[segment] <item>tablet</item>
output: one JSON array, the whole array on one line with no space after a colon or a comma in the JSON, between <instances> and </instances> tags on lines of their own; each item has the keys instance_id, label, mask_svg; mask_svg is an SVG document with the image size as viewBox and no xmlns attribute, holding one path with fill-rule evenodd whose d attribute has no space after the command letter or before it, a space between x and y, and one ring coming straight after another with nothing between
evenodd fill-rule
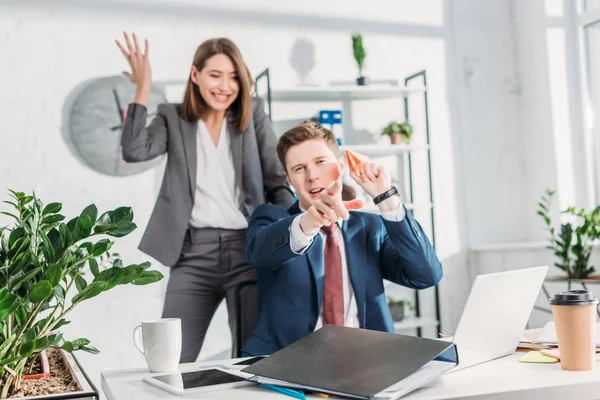
<instances>
[{"instance_id":1,"label":"tablet","mask_svg":"<svg viewBox=\"0 0 600 400\"><path fill-rule=\"evenodd\" d=\"M185 395L195 393L227 389L257 384L247 380L240 376L229 373L226 370L218 368L207 369L181 372L176 372L144 377L144 381L176 395Z\"/></svg>"}]
</instances>

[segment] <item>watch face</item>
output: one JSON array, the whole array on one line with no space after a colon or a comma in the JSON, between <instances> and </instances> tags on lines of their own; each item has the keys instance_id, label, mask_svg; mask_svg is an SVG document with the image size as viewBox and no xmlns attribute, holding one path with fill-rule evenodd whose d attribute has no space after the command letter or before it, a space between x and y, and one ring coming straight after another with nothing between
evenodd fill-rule
<instances>
[{"instance_id":1,"label":"watch face","mask_svg":"<svg viewBox=\"0 0 600 400\"><path fill-rule=\"evenodd\" d=\"M120 142L122 133L122 126L128 105L134 100L136 86L123 76L113 76L94 79L81 84L70 93L65 105L65 138L74 155L85 165L102 174L113 176L124 176L140 173L153 167L159 163L163 156L158 157L152 160L138 163L127 163L123 161ZM165 94L156 85L152 87L148 105L148 124L155 115L158 104L166 102Z\"/></svg>"}]
</instances>

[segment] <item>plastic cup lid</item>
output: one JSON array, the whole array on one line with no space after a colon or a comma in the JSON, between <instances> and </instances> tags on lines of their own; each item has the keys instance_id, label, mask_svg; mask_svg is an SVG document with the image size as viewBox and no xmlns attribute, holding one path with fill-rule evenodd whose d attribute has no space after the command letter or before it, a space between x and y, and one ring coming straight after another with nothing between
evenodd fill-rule
<instances>
[{"instance_id":1,"label":"plastic cup lid","mask_svg":"<svg viewBox=\"0 0 600 400\"><path fill-rule=\"evenodd\" d=\"M549 301L551 305L581 305L598 304L600 299L594 297L590 291L586 290L570 290L572 291L561 292L554 295Z\"/></svg>"}]
</instances>

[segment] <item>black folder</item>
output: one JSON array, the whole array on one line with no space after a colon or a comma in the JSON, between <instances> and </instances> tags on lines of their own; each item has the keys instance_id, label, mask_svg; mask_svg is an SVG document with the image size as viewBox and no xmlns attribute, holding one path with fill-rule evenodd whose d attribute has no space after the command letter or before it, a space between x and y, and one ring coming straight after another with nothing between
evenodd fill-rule
<instances>
[{"instance_id":1,"label":"black folder","mask_svg":"<svg viewBox=\"0 0 600 400\"><path fill-rule=\"evenodd\" d=\"M449 342L390 333L328 325L318 330L241 371L260 377L284 382L280 385L308 389L360 399L379 398L397 398L415 389L415 372L421 370L416 387L441 375L440 368L422 368L435 359L438 367L443 363L444 371L452 368L459 362L455 345ZM381 396L381 392L406 379L413 374L412 386L396 396Z\"/></svg>"}]
</instances>

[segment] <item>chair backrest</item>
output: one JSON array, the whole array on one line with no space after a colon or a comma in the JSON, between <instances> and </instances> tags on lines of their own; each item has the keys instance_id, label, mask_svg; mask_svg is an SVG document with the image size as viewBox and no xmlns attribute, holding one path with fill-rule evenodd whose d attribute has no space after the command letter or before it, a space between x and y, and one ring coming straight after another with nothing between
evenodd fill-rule
<instances>
[{"instance_id":1,"label":"chair backrest","mask_svg":"<svg viewBox=\"0 0 600 400\"><path fill-rule=\"evenodd\" d=\"M234 331L232 335L232 358L237 358L241 357L241 348L250 335L255 325L257 314L257 303L256 280L247 280L239 283L235 286L234 293L235 319L235 324ZM249 311L245 306L253 308Z\"/></svg>"}]
</instances>

